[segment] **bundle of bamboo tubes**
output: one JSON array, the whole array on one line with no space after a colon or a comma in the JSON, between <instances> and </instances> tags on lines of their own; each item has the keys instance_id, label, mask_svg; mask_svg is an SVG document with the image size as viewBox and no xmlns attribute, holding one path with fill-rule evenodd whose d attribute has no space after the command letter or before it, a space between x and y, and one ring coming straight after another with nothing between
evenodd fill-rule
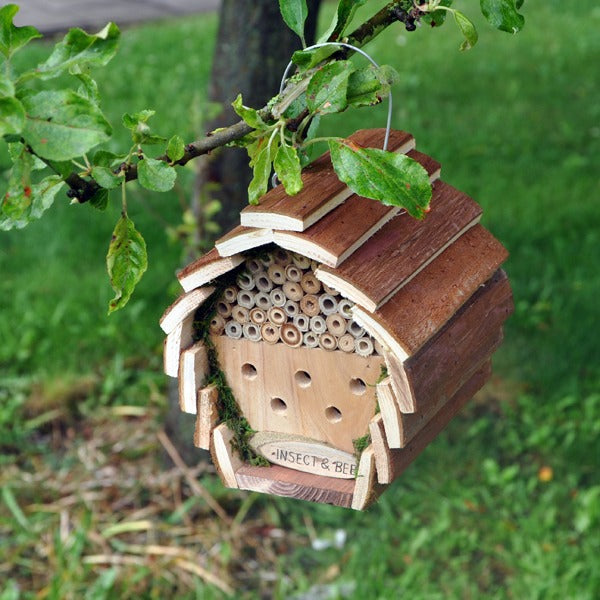
<instances>
[{"instance_id":1,"label":"bundle of bamboo tubes","mask_svg":"<svg viewBox=\"0 0 600 600\"><path fill-rule=\"evenodd\" d=\"M247 259L231 285L225 288L216 304L216 311L210 323L210 334L223 335L236 339L244 338L253 341L263 341L270 344L283 343L292 347L306 346L330 351L335 350L367 356L382 353L378 345L352 318L352 302L340 296L337 291L321 283L313 273L319 264L303 256L278 248L271 252Z\"/></svg>"}]
</instances>

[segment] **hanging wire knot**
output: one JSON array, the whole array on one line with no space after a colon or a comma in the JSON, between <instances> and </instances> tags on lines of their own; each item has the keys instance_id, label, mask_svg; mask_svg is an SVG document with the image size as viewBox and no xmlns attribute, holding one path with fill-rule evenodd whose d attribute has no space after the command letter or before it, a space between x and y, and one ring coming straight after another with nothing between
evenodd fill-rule
<instances>
[{"instance_id":1,"label":"hanging wire knot","mask_svg":"<svg viewBox=\"0 0 600 600\"><path fill-rule=\"evenodd\" d=\"M343 42L325 42L312 45L304 49L306 51L329 46L332 46L351 49L366 58L374 67L379 68L380 65L367 53L359 47ZM386 130L383 145L383 150L387 150L390 135L393 105L392 93L390 89L388 96L388 109L386 125ZM280 85L280 94L283 90L291 69L295 65L291 60L284 71ZM271 181L272 187L276 187L279 182L276 174L274 173Z\"/></svg>"}]
</instances>

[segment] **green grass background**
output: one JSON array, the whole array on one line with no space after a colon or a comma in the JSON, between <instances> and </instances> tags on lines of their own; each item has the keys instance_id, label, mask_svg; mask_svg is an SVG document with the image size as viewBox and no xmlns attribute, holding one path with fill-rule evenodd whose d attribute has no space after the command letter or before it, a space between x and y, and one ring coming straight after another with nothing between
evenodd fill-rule
<instances>
[{"instance_id":1,"label":"green grass background","mask_svg":"<svg viewBox=\"0 0 600 600\"><path fill-rule=\"evenodd\" d=\"M442 178L474 197L484 208L483 222L511 251L505 267L513 285L516 309L506 327L505 343L495 357L495 381L482 402L471 404L369 511L363 514L279 499L259 499L270 523L305 534L307 513L321 537L343 528L347 534L345 546L317 552L300 545L281 557L279 583L273 585L273 597L286 598L311 588L315 574L328 565L338 565L332 585L356 598L597 598L600 593L600 442L600 346L598 342L600 279L600 170L600 116L598 65L600 61L600 9L593 0L582 0L568 7L557 0L525 3L526 28L516 36L495 32L477 16L477 2L456 2L477 24L481 40L471 52L459 53L460 35L451 20L439 31L423 28L412 35L395 26L366 47L378 62L393 64L401 75L394 92L394 127L414 133L418 148L442 162ZM157 320L176 292L174 274L181 262L181 249L166 238L165 222L176 226L192 175L189 169L180 188L170 195L131 191L130 214L148 241L150 268L126 309L108 318L105 311L111 294L103 261L119 207L102 214L59 198L45 219L22 231L1 233L0 247L0 436L26 446L27 436L22 427L28 395L15 391L37 382L50 391L64 382L93 372L104 382L88 402L142 404L152 385L164 385L160 373L162 338ZM98 77L108 115L117 129L122 112L154 108L156 130L166 136L177 133L189 141L198 136L217 19L205 16L134 28L124 33L120 54ZM345 134L366 126L383 126L386 107L359 111L323 123L323 133ZM48 50L37 44L22 58L35 64ZM544 482L538 473L541 467L552 467L552 479ZM369 1L367 14L379 3ZM332 11L325 6L324 22Z\"/></svg>"}]
</instances>

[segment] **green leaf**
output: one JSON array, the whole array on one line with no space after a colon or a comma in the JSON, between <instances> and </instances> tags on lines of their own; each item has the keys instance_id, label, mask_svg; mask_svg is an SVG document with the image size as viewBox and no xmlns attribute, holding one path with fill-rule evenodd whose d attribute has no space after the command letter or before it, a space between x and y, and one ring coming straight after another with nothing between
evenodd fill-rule
<instances>
[{"instance_id":1,"label":"green leaf","mask_svg":"<svg viewBox=\"0 0 600 600\"><path fill-rule=\"evenodd\" d=\"M136 131L141 124L146 124L149 119L155 114L155 111L153 110L146 109L133 114L125 113L122 118L123 125L128 129L132 131Z\"/></svg>"},{"instance_id":2,"label":"green leaf","mask_svg":"<svg viewBox=\"0 0 600 600\"><path fill-rule=\"evenodd\" d=\"M427 210L432 194L431 186L427 172L420 164L404 154L398 154L377 149L360 147L348 141L331 140L329 144L333 166L339 178L359 195L381 201L384 205L403 206L413 217L422 218Z\"/></svg>"},{"instance_id":3,"label":"green leaf","mask_svg":"<svg viewBox=\"0 0 600 600\"><path fill-rule=\"evenodd\" d=\"M361 6L366 3L366 0L340 0L337 10L335 19L336 25L330 33L327 39L337 40L341 38L346 29L351 22L357 9Z\"/></svg>"},{"instance_id":4,"label":"green leaf","mask_svg":"<svg viewBox=\"0 0 600 600\"><path fill-rule=\"evenodd\" d=\"M138 179L141 185L147 189L159 192L164 192L173 188L177 175L176 170L165 162L163 161L147 157L139 161L137 165L138 173Z\"/></svg>"},{"instance_id":5,"label":"green leaf","mask_svg":"<svg viewBox=\"0 0 600 600\"><path fill-rule=\"evenodd\" d=\"M115 296L109 303L108 313L110 314L126 305L147 267L147 254L145 241L142 236L136 229L133 222L124 212L117 223L112 235L106 259L107 269L112 287L115 292Z\"/></svg>"},{"instance_id":6,"label":"green leaf","mask_svg":"<svg viewBox=\"0 0 600 600\"><path fill-rule=\"evenodd\" d=\"M271 173L271 167L273 160L273 155L277 152L278 138L269 143L264 137L258 143L257 149L253 149L250 145L247 152L252 156L251 165L253 168L253 178L248 186L249 204L258 204L259 199L265 194L268 188L269 180Z\"/></svg>"},{"instance_id":7,"label":"green leaf","mask_svg":"<svg viewBox=\"0 0 600 600\"><path fill-rule=\"evenodd\" d=\"M511 33L517 33L524 27L524 17L517 12L517 8L514 0L480 0L480 5L482 13L491 25L496 28Z\"/></svg>"},{"instance_id":8,"label":"green leaf","mask_svg":"<svg viewBox=\"0 0 600 600\"><path fill-rule=\"evenodd\" d=\"M16 98L10 97L0 98L0 138L6 134L19 134L25 126L25 110L22 104Z\"/></svg>"},{"instance_id":9,"label":"green leaf","mask_svg":"<svg viewBox=\"0 0 600 600\"><path fill-rule=\"evenodd\" d=\"M252 108L243 105L242 94L238 94L232 105L236 114L242 118L249 126L259 130L263 130L267 128L267 126L256 110Z\"/></svg>"},{"instance_id":10,"label":"green leaf","mask_svg":"<svg viewBox=\"0 0 600 600\"><path fill-rule=\"evenodd\" d=\"M461 51L467 50L473 47L478 42L478 34L474 25L464 14L458 11L454 10L453 13L454 18L465 39L464 40L460 47Z\"/></svg>"},{"instance_id":11,"label":"green leaf","mask_svg":"<svg viewBox=\"0 0 600 600\"><path fill-rule=\"evenodd\" d=\"M40 182L32 186L32 194L33 200L29 217L31 219L39 219L45 211L49 209L54 202L56 194L66 185L62 178L58 175L52 175L47 177Z\"/></svg>"},{"instance_id":12,"label":"green leaf","mask_svg":"<svg viewBox=\"0 0 600 600\"><path fill-rule=\"evenodd\" d=\"M347 106L347 102L346 97L349 77L354 70L354 67L350 61L336 61L326 65L314 74L308 85L306 94L308 107L311 112L323 114L339 112L343 111Z\"/></svg>"},{"instance_id":13,"label":"green leaf","mask_svg":"<svg viewBox=\"0 0 600 600\"><path fill-rule=\"evenodd\" d=\"M273 164L276 174L283 185L287 194L291 196L295 195L302 189L303 185L301 177L301 166L297 151L294 147L286 145L281 145L277 152Z\"/></svg>"},{"instance_id":14,"label":"green leaf","mask_svg":"<svg viewBox=\"0 0 600 600\"><path fill-rule=\"evenodd\" d=\"M326 46L317 48L309 50L303 50L294 52L292 56L292 62L299 67L300 71L305 71L314 67L334 54L339 48L332 46Z\"/></svg>"},{"instance_id":15,"label":"green leaf","mask_svg":"<svg viewBox=\"0 0 600 600\"><path fill-rule=\"evenodd\" d=\"M110 167L114 167L125 161L127 158L127 154L116 154L108 151L102 150L98 150L94 155L91 163L95 166Z\"/></svg>"},{"instance_id":16,"label":"green leaf","mask_svg":"<svg viewBox=\"0 0 600 600\"><path fill-rule=\"evenodd\" d=\"M11 97L15 95L15 88L13 83L9 77L3 72L5 71L0 71L0 97Z\"/></svg>"},{"instance_id":17,"label":"green leaf","mask_svg":"<svg viewBox=\"0 0 600 600\"><path fill-rule=\"evenodd\" d=\"M91 174L94 180L102 187L108 189L113 189L121 185L124 181L124 174L121 170L119 174L115 174L111 168L99 166L94 166L92 169Z\"/></svg>"},{"instance_id":18,"label":"green leaf","mask_svg":"<svg viewBox=\"0 0 600 600\"><path fill-rule=\"evenodd\" d=\"M180 160L185 154L185 144L182 138L177 135L173 135L169 141L167 147L167 154L169 158L172 162L176 162Z\"/></svg>"},{"instance_id":19,"label":"green leaf","mask_svg":"<svg viewBox=\"0 0 600 600\"><path fill-rule=\"evenodd\" d=\"M0 51L6 58L10 58L17 50L25 45L32 39L43 37L35 27L28 26L22 27L18 27L13 24L13 19L19 10L18 6L14 4L8 4L0 8Z\"/></svg>"},{"instance_id":20,"label":"green leaf","mask_svg":"<svg viewBox=\"0 0 600 600\"><path fill-rule=\"evenodd\" d=\"M299 36L304 44L304 24L308 14L306 0L279 0L279 5L281 14L287 26Z\"/></svg>"},{"instance_id":21,"label":"green leaf","mask_svg":"<svg viewBox=\"0 0 600 600\"><path fill-rule=\"evenodd\" d=\"M79 73L75 75L81 82L82 84L77 91L79 95L86 98L98 106L100 105L100 96L98 88L96 81L87 74L83 73Z\"/></svg>"},{"instance_id":22,"label":"green leaf","mask_svg":"<svg viewBox=\"0 0 600 600\"><path fill-rule=\"evenodd\" d=\"M151 134L151 129L147 122L155 114L155 110L143 110L137 113L129 114L127 113L123 115L122 120L124 126L132 131L132 139L135 144L144 144L148 145L166 142L166 138Z\"/></svg>"},{"instance_id":23,"label":"green leaf","mask_svg":"<svg viewBox=\"0 0 600 600\"><path fill-rule=\"evenodd\" d=\"M103 211L107 208L108 204L109 195L109 191L105 188L101 188L88 200L89 204L98 210Z\"/></svg>"},{"instance_id":24,"label":"green leaf","mask_svg":"<svg viewBox=\"0 0 600 600\"><path fill-rule=\"evenodd\" d=\"M89 34L78 28L71 29L62 40L57 44L48 59L34 70L35 75L44 79L53 78L65 72L70 71L75 74L81 73L83 69L93 66L104 66L113 58L117 50L120 33L119 28L113 23L109 23L100 31L96 34Z\"/></svg>"},{"instance_id":25,"label":"green leaf","mask_svg":"<svg viewBox=\"0 0 600 600\"><path fill-rule=\"evenodd\" d=\"M69 160L80 156L99 144L109 139L112 131L110 125L100 110L94 103L70 90L61 90L57 91L44 91L24 97L23 102L27 115L23 136L27 142L39 156L51 160Z\"/></svg>"},{"instance_id":26,"label":"green leaf","mask_svg":"<svg viewBox=\"0 0 600 600\"><path fill-rule=\"evenodd\" d=\"M390 87L398 80L398 74L392 67L385 65L378 67L370 66L357 70L351 74L348 81L347 96L347 101L348 105L359 107L362 106L371 106L379 103L390 93Z\"/></svg>"}]
</instances>

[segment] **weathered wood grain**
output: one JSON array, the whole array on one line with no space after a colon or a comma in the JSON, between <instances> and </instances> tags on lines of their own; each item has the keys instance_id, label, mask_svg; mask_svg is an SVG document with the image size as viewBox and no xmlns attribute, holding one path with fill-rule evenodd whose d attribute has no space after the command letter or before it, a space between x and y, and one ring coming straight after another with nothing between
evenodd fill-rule
<instances>
[{"instance_id":1,"label":"weathered wood grain","mask_svg":"<svg viewBox=\"0 0 600 600\"><path fill-rule=\"evenodd\" d=\"M378 484L386 484L390 483L392 474L391 470L390 453L390 448L386 437L382 415L379 413L370 421L369 430L371 437L375 460Z\"/></svg>"},{"instance_id":2,"label":"weathered wood grain","mask_svg":"<svg viewBox=\"0 0 600 600\"><path fill-rule=\"evenodd\" d=\"M218 389L214 384L201 389L197 393L197 409L194 436L194 446L208 450L210 449L211 433L218 423L219 416L217 407L218 399Z\"/></svg>"},{"instance_id":3,"label":"weathered wood grain","mask_svg":"<svg viewBox=\"0 0 600 600\"><path fill-rule=\"evenodd\" d=\"M273 242L273 233L272 229L262 228L247 227L239 225L216 241L215 246L220 256L227 257L235 255Z\"/></svg>"},{"instance_id":4,"label":"weathered wood grain","mask_svg":"<svg viewBox=\"0 0 600 600\"><path fill-rule=\"evenodd\" d=\"M370 333L383 340L393 353L402 361L417 352L429 339L434 336L483 283L489 279L507 257L507 251L489 232L479 225L474 225L416 276L412 279L374 313L370 313L356 305L352 310L354 319Z\"/></svg>"},{"instance_id":5,"label":"weathered wood grain","mask_svg":"<svg viewBox=\"0 0 600 600\"><path fill-rule=\"evenodd\" d=\"M234 436L233 432L229 429L225 423L221 423L212 432L210 449L212 460L222 481L226 487L233 488L238 488L238 484L236 476L236 471L244 466L244 464L232 447L231 443Z\"/></svg>"},{"instance_id":6,"label":"weathered wood grain","mask_svg":"<svg viewBox=\"0 0 600 600\"><path fill-rule=\"evenodd\" d=\"M374 493L374 488L376 485L376 471L374 451L371 444L361 454L351 508L355 510L363 510L377 497Z\"/></svg>"},{"instance_id":7,"label":"weathered wood grain","mask_svg":"<svg viewBox=\"0 0 600 600\"><path fill-rule=\"evenodd\" d=\"M241 224L245 226L294 231L303 231L316 222L350 196L352 192L339 180L332 167L329 153L325 153L303 171L302 178L304 185L303 190L293 197L288 196L281 185L271 190L260 200L258 205L245 207L241 214ZM367 147L381 147L385 133L384 129L360 130L349 138L359 145ZM391 130L388 150L404 153L414 148L414 139L409 133Z\"/></svg>"},{"instance_id":8,"label":"weathered wood grain","mask_svg":"<svg viewBox=\"0 0 600 600\"><path fill-rule=\"evenodd\" d=\"M351 508L355 484L354 479L339 479L304 473L277 465L266 467L258 467L247 465L241 465L235 472L237 485L240 489L322 503Z\"/></svg>"},{"instance_id":9,"label":"weathered wood grain","mask_svg":"<svg viewBox=\"0 0 600 600\"><path fill-rule=\"evenodd\" d=\"M178 272L177 277L183 289L187 292L202 286L232 270L243 262L244 258L241 254L235 254L231 256L222 257L216 248L210 249L210 251L188 265Z\"/></svg>"},{"instance_id":10,"label":"weathered wood grain","mask_svg":"<svg viewBox=\"0 0 600 600\"><path fill-rule=\"evenodd\" d=\"M203 387L204 381L209 373L208 353L205 344L200 341L182 352L180 359L179 374L179 397L180 409L184 412L194 414L197 412L197 390Z\"/></svg>"},{"instance_id":11,"label":"weathered wood grain","mask_svg":"<svg viewBox=\"0 0 600 600\"><path fill-rule=\"evenodd\" d=\"M401 421L402 415L400 411L398 402L395 397L392 384L390 375L377 384L376 389L377 398L383 420L387 442L391 448L401 448Z\"/></svg>"},{"instance_id":12,"label":"weathered wood grain","mask_svg":"<svg viewBox=\"0 0 600 600\"><path fill-rule=\"evenodd\" d=\"M172 304L164 312L160 320L160 326L166 334L171 333L179 323L194 312L216 289L212 286L205 286L183 294Z\"/></svg>"},{"instance_id":13,"label":"weathered wood grain","mask_svg":"<svg viewBox=\"0 0 600 600\"><path fill-rule=\"evenodd\" d=\"M479 221L482 210L470 197L441 181L435 181L430 211L422 221L413 218L404 211L386 224L365 243L334 269L322 265L315 273L322 282L341 291L345 297L359 304L372 313L416 275L468 229Z\"/></svg>"},{"instance_id":14,"label":"weathered wood grain","mask_svg":"<svg viewBox=\"0 0 600 600\"><path fill-rule=\"evenodd\" d=\"M180 355L182 351L190 347L193 343L193 331L194 315L191 314L181 321L165 338L163 345L163 366L165 374L174 378L178 377L179 371Z\"/></svg>"}]
</instances>

